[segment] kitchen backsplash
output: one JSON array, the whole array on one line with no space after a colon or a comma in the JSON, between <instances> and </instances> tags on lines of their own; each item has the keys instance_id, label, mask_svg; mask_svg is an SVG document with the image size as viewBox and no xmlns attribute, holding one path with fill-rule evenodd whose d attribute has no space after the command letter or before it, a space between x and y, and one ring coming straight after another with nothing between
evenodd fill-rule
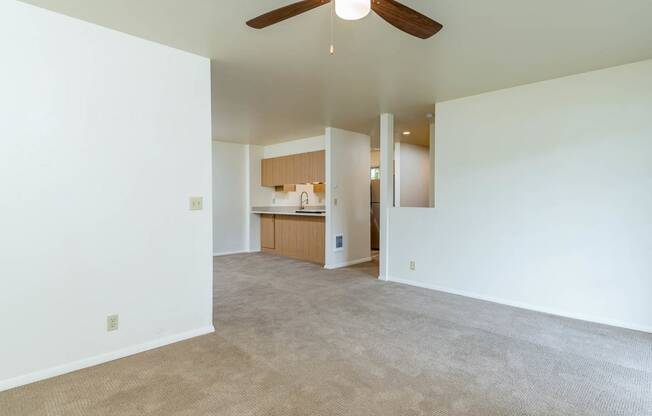
<instances>
[{"instance_id":1,"label":"kitchen backsplash","mask_svg":"<svg viewBox=\"0 0 652 416\"><path fill-rule=\"evenodd\" d=\"M296 185L296 192L274 192L273 200L270 202L271 206L300 206L300 196L303 191L307 192L309 201L307 205L311 206L320 205L324 205L325 198L325 194L321 193L315 193L312 185Z\"/></svg>"}]
</instances>

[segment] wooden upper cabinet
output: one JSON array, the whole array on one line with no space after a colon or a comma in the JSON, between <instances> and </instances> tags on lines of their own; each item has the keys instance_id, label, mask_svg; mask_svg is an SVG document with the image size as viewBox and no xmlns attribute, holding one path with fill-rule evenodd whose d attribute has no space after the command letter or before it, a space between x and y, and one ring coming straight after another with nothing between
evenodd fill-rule
<instances>
[{"instance_id":1,"label":"wooden upper cabinet","mask_svg":"<svg viewBox=\"0 0 652 416\"><path fill-rule=\"evenodd\" d=\"M279 185L289 184L293 184L302 183L296 181L297 174L296 167L294 161L294 155L279 157L281 166L281 182Z\"/></svg>"},{"instance_id":2,"label":"wooden upper cabinet","mask_svg":"<svg viewBox=\"0 0 652 416\"><path fill-rule=\"evenodd\" d=\"M325 183L325 151L305 153L261 160L261 182L262 186L277 186L289 184L298 184L318 182Z\"/></svg>"},{"instance_id":3,"label":"wooden upper cabinet","mask_svg":"<svg viewBox=\"0 0 652 416\"><path fill-rule=\"evenodd\" d=\"M294 169L294 179L297 181L292 183L297 183L301 184L310 182L309 167L310 159L305 156L310 154L308 152L303 154L297 154L292 156L292 162Z\"/></svg>"},{"instance_id":4,"label":"wooden upper cabinet","mask_svg":"<svg viewBox=\"0 0 652 416\"><path fill-rule=\"evenodd\" d=\"M276 157L271 159L266 159L262 160L261 165L261 186L275 186L281 184L280 181L281 177L280 172L280 162Z\"/></svg>"},{"instance_id":5,"label":"wooden upper cabinet","mask_svg":"<svg viewBox=\"0 0 652 416\"><path fill-rule=\"evenodd\" d=\"M322 183L326 183L325 172L325 151L320 151L306 154L309 161L308 165L309 173L310 180L306 181L306 183L317 182Z\"/></svg>"},{"instance_id":6,"label":"wooden upper cabinet","mask_svg":"<svg viewBox=\"0 0 652 416\"><path fill-rule=\"evenodd\" d=\"M325 151L315 151L317 152L312 152L294 155L295 175L296 183L306 183L325 182Z\"/></svg>"},{"instance_id":7,"label":"wooden upper cabinet","mask_svg":"<svg viewBox=\"0 0 652 416\"><path fill-rule=\"evenodd\" d=\"M273 159L263 159L261 162L261 186L275 186L272 179L272 172L271 174Z\"/></svg>"}]
</instances>

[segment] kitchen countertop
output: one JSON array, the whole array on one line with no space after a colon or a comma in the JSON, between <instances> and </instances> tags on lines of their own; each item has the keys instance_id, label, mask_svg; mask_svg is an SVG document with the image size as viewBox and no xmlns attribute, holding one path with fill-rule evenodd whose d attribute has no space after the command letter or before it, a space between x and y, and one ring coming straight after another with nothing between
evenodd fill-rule
<instances>
[{"instance_id":1,"label":"kitchen countertop","mask_svg":"<svg viewBox=\"0 0 652 416\"><path fill-rule=\"evenodd\" d=\"M253 207L251 213L256 214L286 215L301 216L320 217L324 217L326 216L325 212L317 214L311 213L300 213L294 212L300 209L300 207L286 206L274 206L272 207ZM321 210L325 211L325 206L309 206L305 208L308 210Z\"/></svg>"}]
</instances>

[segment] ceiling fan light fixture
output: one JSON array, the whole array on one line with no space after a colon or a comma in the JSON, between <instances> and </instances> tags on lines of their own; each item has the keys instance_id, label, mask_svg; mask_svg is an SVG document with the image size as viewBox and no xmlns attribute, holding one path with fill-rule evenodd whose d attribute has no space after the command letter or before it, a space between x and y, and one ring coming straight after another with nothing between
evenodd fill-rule
<instances>
[{"instance_id":1,"label":"ceiling fan light fixture","mask_svg":"<svg viewBox=\"0 0 652 416\"><path fill-rule=\"evenodd\" d=\"M335 0L335 11L337 16L345 20L357 20L361 19L365 17L370 13L371 9L371 0Z\"/></svg>"},{"instance_id":2,"label":"ceiling fan light fixture","mask_svg":"<svg viewBox=\"0 0 652 416\"><path fill-rule=\"evenodd\" d=\"M257 29L261 29L302 14L319 7L327 5L331 5L331 28L334 15L346 20L360 20L369 14L372 10L385 21L403 32L421 39L427 39L433 36L441 30L443 26L432 19L404 5L396 0L302 0L265 13L246 22L248 26Z\"/></svg>"}]
</instances>

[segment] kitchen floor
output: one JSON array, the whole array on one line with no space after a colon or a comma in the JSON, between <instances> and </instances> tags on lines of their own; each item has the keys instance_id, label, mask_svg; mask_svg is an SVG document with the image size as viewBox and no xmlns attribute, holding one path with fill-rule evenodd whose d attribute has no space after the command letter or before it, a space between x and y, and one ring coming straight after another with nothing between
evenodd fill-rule
<instances>
[{"instance_id":1,"label":"kitchen floor","mask_svg":"<svg viewBox=\"0 0 652 416\"><path fill-rule=\"evenodd\" d=\"M442 293L377 280L377 263L368 263L349 268L329 271L315 265L265 254L248 254L215 258L214 317L215 333L0 394L0 415L160 415L459 415L546 415L652 415L652 335L547 315Z\"/></svg>"}]
</instances>

